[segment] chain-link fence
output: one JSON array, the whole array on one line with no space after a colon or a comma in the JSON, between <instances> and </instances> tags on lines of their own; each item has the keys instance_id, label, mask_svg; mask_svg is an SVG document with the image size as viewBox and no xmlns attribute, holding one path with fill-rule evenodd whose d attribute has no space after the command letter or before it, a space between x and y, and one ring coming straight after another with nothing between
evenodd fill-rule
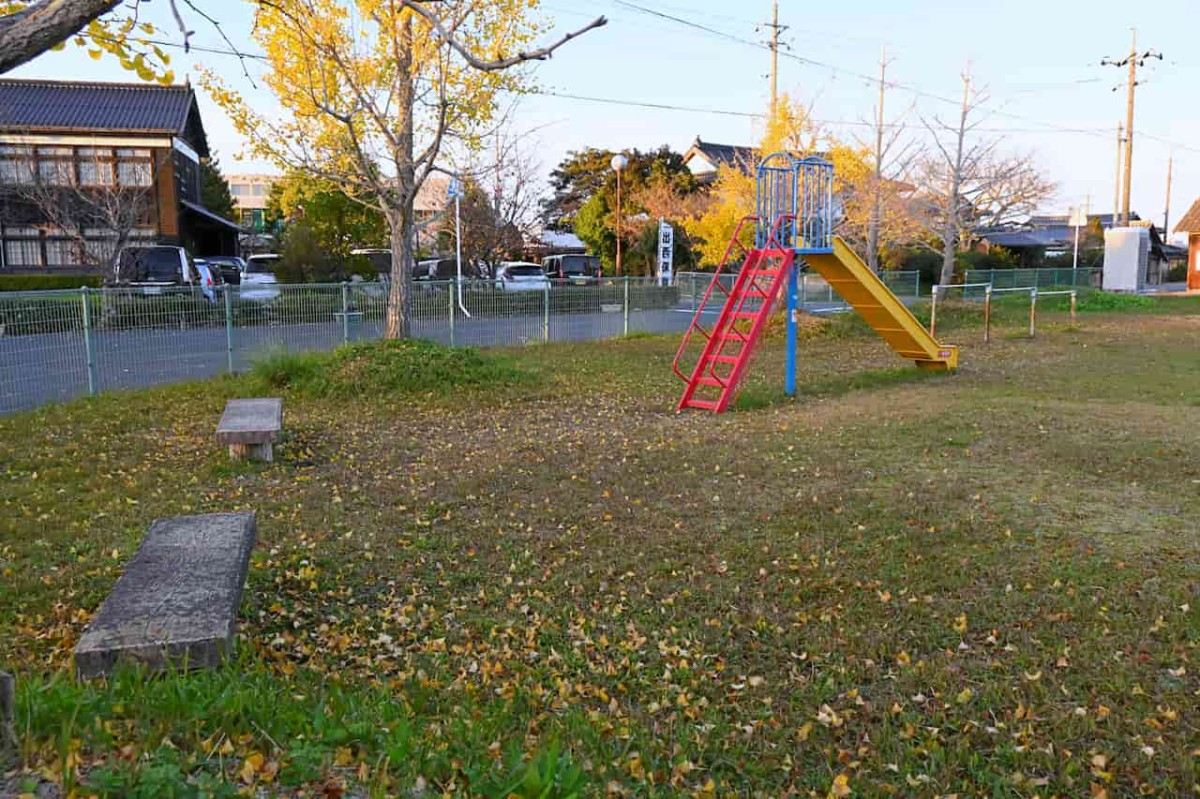
<instances>
[{"instance_id":1,"label":"chain-link fence","mask_svg":"<svg viewBox=\"0 0 1200 799\"><path fill-rule=\"evenodd\" d=\"M801 307L811 312L840 310L847 307L836 291L819 274L802 271L799 282L799 295ZM675 283L679 291L679 299L683 307L694 309L703 299L706 290L712 279L712 273L685 272L676 274ZM921 286L920 271L885 271L880 274L881 279L897 297L906 300L914 300L920 298ZM737 276L735 272L720 275L721 282L727 289L731 288Z\"/></svg>"},{"instance_id":2,"label":"chain-link fence","mask_svg":"<svg viewBox=\"0 0 1200 799\"><path fill-rule=\"evenodd\" d=\"M1102 267L1086 267L1068 268L994 269L965 270L963 282L968 284L989 283L996 289L1021 288L1080 287L1090 287L1099 288L1101 284Z\"/></svg>"},{"instance_id":3,"label":"chain-link fence","mask_svg":"<svg viewBox=\"0 0 1200 799\"><path fill-rule=\"evenodd\" d=\"M382 337L386 326L387 283L228 286L209 293L192 288L118 289L0 293L0 415L112 389L127 389L246 371L257 357L276 351L330 350L345 343ZM671 286L660 286L651 278L604 279L586 284L536 281L516 288L487 281L464 282L459 293L454 282L419 282L413 285L408 308L411 335L453 346L498 346L545 342L597 340L637 332L668 333L685 331L713 275L681 272ZM817 275L804 275L801 286L803 304L811 311L836 310L843 304L834 291ZM898 294L917 296L916 273L888 273L886 278Z\"/></svg>"}]
</instances>

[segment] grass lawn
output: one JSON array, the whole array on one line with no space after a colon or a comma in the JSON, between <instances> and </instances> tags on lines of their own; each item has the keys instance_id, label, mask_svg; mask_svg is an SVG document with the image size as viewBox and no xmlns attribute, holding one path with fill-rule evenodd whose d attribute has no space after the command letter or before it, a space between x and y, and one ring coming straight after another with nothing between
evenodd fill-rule
<instances>
[{"instance_id":1,"label":"grass lawn","mask_svg":"<svg viewBox=\"0 0 1200 799\"><path fill-rule=\"evenodd\" d=\"M960 374L931 377L903 364L850 318L808 331L801 353L800 398L782 397L782 342L768 341L736 413L673 415L680 386L669 374L674 338L532 347L473 359L437 358L408 391L377 361L271 365L256 376L110 395L0 420L0 666L18 674L17 726L25 768L0 776L0 795L56 786L72 796L671 796L1190 796L1200 791L1200 302L1167 298L1132 313L1083 312L1077 331L1048 300L1039 311L1039 338L1024 339L1021 303L998 303L999 330L984 348L974 308L938 310L943 338L963 346ZM82 686L71 677L71 649L152 520L165 515L256 509L260 535L242 608L238 661L212 673L146 678L132 672ZM272 465L231 465L211 437L224 402L285 380L285 438Z\"/></svg>"}]
</instances>

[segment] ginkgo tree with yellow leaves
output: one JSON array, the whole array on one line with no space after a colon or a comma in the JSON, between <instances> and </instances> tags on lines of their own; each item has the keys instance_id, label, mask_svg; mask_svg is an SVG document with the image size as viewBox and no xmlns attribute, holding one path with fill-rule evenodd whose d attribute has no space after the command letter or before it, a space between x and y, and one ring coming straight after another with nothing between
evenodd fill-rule
<instances>
[{"instance_id":1,"label":"ginkgo tree with yellow leaves","mask_svg":"<svg viewBox=\"0 0 1200 799\"><path fill-rule=\"evenodd\" d=\"M447 0L435 4L413 0L274 0L266 4L247 0L258 9L253 36L264 52L267 71L264 80L284 113L265 113L210 71L203 82L248 142L250 153L286 169L303 171L336 184L352 199L380 210L388 224L393 255L386 330L389 339L405 336L407 296L415 253L414 198L428 177L440 169L439 154L452 143L470 150L495 119L500 93L520 91L529 75L519 65L547 58L570 39L607 23L603 16L541 48L532 44L545 31L536 0Z\"/></svg>"},{"instance_id":2,"label":"ginkgo tree with yellow leaves","mask_svg":"<svg viewBox=\"0 0 1200 799\"><path fill-rule=\"evenodd\" d=\"M814 121L808 108L786 95L781 96L773 114L767 119L763 137L755 151L754 163L722 165L710 190L710 203L689 226L689 231L701 242L700 249L705 263L714 265L720 262L740 219L755 213L756 173L757 161L775 152L786 152L798 157L820 154L834 164L834 189L839 205L839 220L837 232L854 246L861 247L866 241L872 206L872 176L871 154L866 147L842 142L829 135ZM901 202L886 206L891 223L886 232L895 231L897 240L913 226L900 224L909 215ZM742 232L744 246L753 240L753 226L745 226Z\"/></svg>"}]
</instances>

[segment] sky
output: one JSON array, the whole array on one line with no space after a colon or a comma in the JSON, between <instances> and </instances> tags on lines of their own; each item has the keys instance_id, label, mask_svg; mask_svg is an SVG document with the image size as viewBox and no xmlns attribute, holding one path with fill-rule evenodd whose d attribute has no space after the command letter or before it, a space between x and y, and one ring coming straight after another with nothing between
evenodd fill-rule
<instances>
[{"instance_id":1,"label":"sky","mask_svg":"<svg viewBox=\"0 0 1200 799\"><path fill-rule=\"evenodd\" d=\"M1136 24L1139 50L1154 49L1165 56L1139 73L1131 207L1139 214L1162 225L1169 155L1175 155L1171 218L1177 221L1200 194L1200 105L1194 102L1200 81L1200 48L1195 48L1194 0L1164 0L1151 8L1116 1L1012 0L991 4L944 0L870 0L823 4L780 0L780 23L786 25L779 65L779 90L808 105L830 134L846 140L868 136L878 97L877 75L882 52L889 58L886 116L916 138L926 135L921 120L954 119L962 90L961 75L969 66L975 86L988 94L980 111L982 135L1002 138L1004 150L1028 154L1059 189L1043 211L1065 213L1068 207L1090 201L1093 212L1111 212L1114 203L1116 126L1125 119L1125 71L1099 62L1128 54ZM521 98L513 113L514 130L530 130L545 174L569 151L590 146L615 149L668 146L683 152L695 138L731 144L755 144L763 127L755 117L767 107L770 54L764 47L771 1L661 0L542 0L548 40L604 14L610 23L568 44L530 72L541 91L591 98L582 100L544 94ZM71 48L46 54L9 74L14 77L108 80L133 80L112 58L97 62ZM219 108L202 95L201 109L209 139L226 172L273 170L261 163L238 163L243 143ZM270 107L270 96L250 87L235 56L174 50L174 69L180 80L203 65L215 69L262 107ZM201 6L216 18L239 49L256 52L250 33L252 5L244 0L210 0ZM164 38L182 41L165 2L144 4L143 16L158 24ZM203 19L194 19L192 44L226 50L219 32ZM674 109L647 108L630 102L678 107ZM251 61L252 76L262 67Z\"/></svg>"}]
</instances>

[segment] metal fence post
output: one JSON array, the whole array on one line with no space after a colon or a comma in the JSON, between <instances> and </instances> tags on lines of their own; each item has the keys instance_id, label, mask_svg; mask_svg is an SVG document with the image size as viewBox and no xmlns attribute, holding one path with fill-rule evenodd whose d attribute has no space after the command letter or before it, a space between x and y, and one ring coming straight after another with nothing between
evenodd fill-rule
<instances>
[{"instance_id":1,"label":"metal fence post","mask_svg":"<svg viewBox=\"0 0 1200 799\"><path fill-rule=\"evenodd\" d=\"M95 354L91 336L89 291L88 287L81 287L82 317L84 343L85 347L88 390L89 396L94 396L97 391L97 380Z\"/></svg>"},{"instance_id":2,"label":"metal fence post","mask_svg":"<svg viewBox=\"0 0 1200 799\"><path fill-rule=\"evenodd\" d=\"M234 341L233 324L232 299L233 285L225 285L223 288L226 336L227 344L227 370L229 374L233 374L235 370L234 365Z\"/></svg>"},{"instance_id":3,"label":"metal fence post","mask_svg":"<svg viewBox=\"0 0 1200 799\"><path fill-rule=\"evenodd\" d=\"M1077 297L1077 291L1072 291L1070 295L1070 323L1072 328L1076 327Z\"/></svg>"},{"instance_id":4,"label":"metal fence post","mask_svg":"<svg viewBox=\"0 0 1200 799\"><path fill-rule=\"evenodd\" d=\"M544 285L543 300L543 342L548 343L550 339L550 303L551 283L548 279Z\"/></svg>"},{"instance_id":5,"label":"metal fence post","mask_svg":"<svg viewBox=\"0 0 1200 799\"><path fill-rule=\"evenodd\" d=\"M920 272L918 271L915 276L915 284L914 299L918 299L920 296Z\"/></svg>"},{"instance_id":6,"label":"metal fence post","mask_svg":"<svg viewBox=\"0 0 1200 799\"><path fill-rule=\"evenodd\" d=\"M992 293L992 287L990 283L985 290L984 315L984 344L990 343L990 327L991 315Z\"/></svg>"},{"instance_id":7,"label":"metal fence post","mask_svg":"<svg viewBox=\"0 0 1200 799\"><path fill-rule=\"evenodd\" d=\"M939 286L935 284L932 288L931 299L931 308L930 327L929 331L931 337L936 337L936 321L937 303L939 290Z\"/></svg>"},{"instance_id":8,"label":"metal fence post","mask_svg":"<svg viewBox=\"0 0 1200 799\"><path fill-rule=\"evenodd\" d=\"M456 345L456 307L455 286L450 286L448 291L449 301L448 313L449 331L449 339L451 348Z\"/></svg>"},{"instance_id":9,"label":"metal fence post","mask_svg":"<svg viewBox=\"0 0 1200 799\"><path fill-rule=\"evenodd\" d=\"M801 275L800 296L799 307L802 309L807 305L807 272L802 272Z\"/></svg>"},{"instance_id":10,"label":"metal fence post","mask_svg":"<svg viewBox=\"0 0 1200 799\"><path fill-rule=\"evenodd\" d=\"M1036 314L1037 292L1037 287L1035 286L1030 291L1030 306L1029 329L1030 338L1034 338L1036 331Z\"/></svg>"},{"instance_id":11,"label":"metal fence post","mask_svg":"<svg viewBox=\"0 0 1200 799\"><path fill-rule=\"evenodd\" d=\"M349 282L343 282L341 287L342 311L343 343L344 345L349 343L350 334L349 315Z\"/></svg>"},{"instance_id":12,"label":"metal fence post","mask_svg":"<svg viewBox=\"0 0 1200 799\"><path fill-rule=\"evenodd\" d=\"M629 285L630 278L626 277L623 280L623 335L629 335L630 294Z\"/></svg>"}]
</instances>

